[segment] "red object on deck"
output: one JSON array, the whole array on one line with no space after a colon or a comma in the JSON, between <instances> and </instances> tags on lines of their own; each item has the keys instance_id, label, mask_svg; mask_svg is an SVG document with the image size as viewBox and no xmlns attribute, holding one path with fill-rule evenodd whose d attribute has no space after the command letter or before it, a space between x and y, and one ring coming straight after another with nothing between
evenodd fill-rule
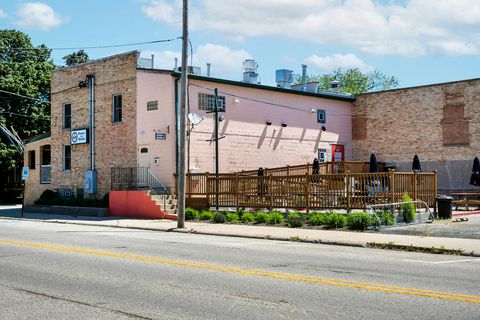
<instances>
[{"instance_id":1,"label":"red object on deck","mask_svg":"<svg viewBox=\"0 0 480 320\"><path fill-rule=\"evenodd\" d=\"M110 191L109 196L109 215L114 216L129 217L133 218L168 219L177 220L176 215L167 215L156 202L152 199L147 191Z\"/></svg>"}]
</instances>

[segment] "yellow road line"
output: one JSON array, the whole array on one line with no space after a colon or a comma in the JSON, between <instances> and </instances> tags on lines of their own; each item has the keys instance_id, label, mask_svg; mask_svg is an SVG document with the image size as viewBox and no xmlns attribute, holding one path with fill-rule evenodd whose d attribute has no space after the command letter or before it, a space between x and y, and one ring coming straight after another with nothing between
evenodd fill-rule
<instances>
[{"instance_id":1,"label":"yellow road line","mask_svg":"<svg viewBox=\"0 0 480 320\"><path fill-rule=\"evenodd\" d=\"M100 250L88 249L47 244L12 240L0 239L0 244L26 247L60 252L73 253L103 257L108 257L118 259L124 259L166 265L170 265L193 269L200 269L228 273L292 281L353 288L392 293L403 295L409 295L473 303L480 304L480 296L453 293L442 291L429 290L364 282L319 277L288 273L270 271L266 270L233 267L222 265L171 259L120 253Z\"/></svg>"}]
</instances>

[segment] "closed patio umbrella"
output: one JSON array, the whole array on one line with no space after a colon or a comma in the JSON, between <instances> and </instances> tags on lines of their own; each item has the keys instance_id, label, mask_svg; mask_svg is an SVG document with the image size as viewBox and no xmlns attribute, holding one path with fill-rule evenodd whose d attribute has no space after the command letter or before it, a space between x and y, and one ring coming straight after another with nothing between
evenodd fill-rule
<instances>
[{"instance_id":1,"label":"closed patio umbrella","mask_svg":"<svg viewBox=\"0 0 480 320\"><path fill-rule=\"evenodd\" d=\"M480 187L480 162L478 158L479 157L475 157L473 165L472 172L469 185L470 184L479 187Z\"/></svg>"},{"instance_id":2,"label":"closed patio umbrella","mask_svg":"<svg viewBox=\"0 0 480 320\"><path fill-rule=\"evenodd\" d=\"M374 173L374 172L378 172L378 165L376 156L374 152L372 152L370 158L369 168L369 172Z\"/></svg>"},{"instance_id":3,"label":"closed patio umbrella","mask_svg":"<svg viewBox=\"0 0 480 320\"><path fill-rule=\"evenodd\" d=\"M412 166L412 170L415 171L421 171L421 166L419 158L417 154L415 154L413 159Z\"/></svg>"}]
</instances>

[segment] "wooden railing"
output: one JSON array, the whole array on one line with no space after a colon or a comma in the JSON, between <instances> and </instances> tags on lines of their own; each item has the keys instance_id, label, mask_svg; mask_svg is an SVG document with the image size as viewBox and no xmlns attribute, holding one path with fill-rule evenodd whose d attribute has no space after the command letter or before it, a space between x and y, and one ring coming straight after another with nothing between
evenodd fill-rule
<instances>
[{"instance_id":1,"label":"wooden railing","mask_svg":"<svg viewBox=\"0 0 480 320\"><path fill-rule=\"evenodd\" d=\"M340 173L369 173L369 162L353 161L343 161L341 162L330 162L320 163L320 167L319 174ZM293 166L287 166L271 168L264 168L264 174L267 175L271 174L275 176L284 175L297 175L301 174L312 173L312 164L308 163L308 164L297 165ZM232 174L249 175L257 175L258 170L251 170L247 171L240 171ZM379 161L378 166L378 171L384 171L384 163Z\"/></svg>"},{"instance_id":2,"label":"wooden railing","mask_svg":"<svg viewBox=\"0 0 480 320\"><path fill-rule=\"evenodd\" d=\"M205 198L209 206L234 207L302 208L313 209L363 209L368 204L390 203L401 201L403 195L406 191L413 200L423 200L430 206L434 207L437 190L437 178L436 173L397 172L393 171L382 173L350 173L313 175L308 173L303 174L277 175L271 174L264 176L237 174L222 174L218 178L208 173L196 174L188 174L186 181L186 198Z\"/></svg>"}]
</instances>

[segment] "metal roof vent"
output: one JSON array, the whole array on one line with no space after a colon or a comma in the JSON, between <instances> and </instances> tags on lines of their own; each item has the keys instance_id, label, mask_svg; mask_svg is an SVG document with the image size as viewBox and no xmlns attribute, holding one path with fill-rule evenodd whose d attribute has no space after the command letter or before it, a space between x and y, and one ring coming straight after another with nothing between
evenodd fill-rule
<instances>
[{"instance_id":1,"label":"metal roof vent","mask_svg":"<svg viewBox=\"0 0 480 320\"><path fill-rule=\"evenodd\" d=\"M243 62L244 71L243 74L243 82L247 83L256 84L258 83L258 72L257 74L258 65L255 60L251 59L248 59Z\"/></svg>"},{"instance_id":2,"label":"metal roof vent","mask_svg":"<svg viewBox=\"0 0 480 320\"><path fill-rule=\"evenodd\" d=\"M290 89L293 81L293 72L292 70L282 69L278 69L280 70L276 70L276 79L277 87Z\"/></svg>"},{"instance_id":3,"label":"metal roof vent","mask_svg":"<svg viewBox=\"0 0 480 320\"><path fill-rule=\"evenodd\" d=\"M332 91L337 92L340 90L339 83L340 85L340 81L336 80L334 80L330 82L330 89L328 90Z\"/></svg>"}]
</instances>

